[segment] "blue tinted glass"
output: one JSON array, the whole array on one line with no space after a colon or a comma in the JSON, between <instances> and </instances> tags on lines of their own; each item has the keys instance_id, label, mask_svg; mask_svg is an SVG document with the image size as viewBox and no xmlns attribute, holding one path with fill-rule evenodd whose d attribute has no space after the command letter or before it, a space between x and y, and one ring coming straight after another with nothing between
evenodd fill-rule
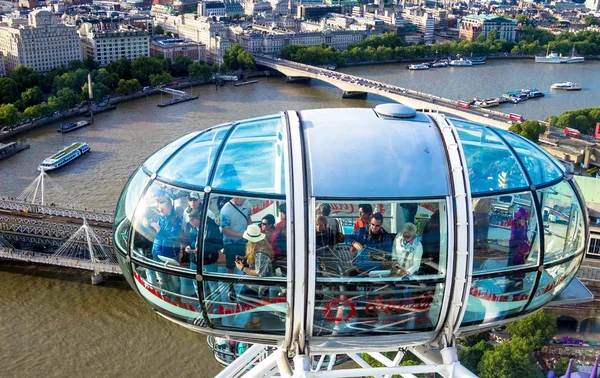
<instances>
[{"instance_id":1,"label":"blue tinted glass","mask_svg":"<svg viewBox=\"0 0 600 378\"><path fill-rule=\"evenodd\" d=\"M460 120L453 119L452 122L456 127L465 155L472 194L519 188L527 188L528 186L524 173L520 168L516 159L505 144L490 130L480 125Z\"/></svg>"},{"instance_id":2,"label":"blue tinted glass","mask_svg":"<svg viewBox=\"0 0 600 378\"><path fill-rule=\"evenodd\" d=\"M285 194L284 178L282 167L284 163L284 147L282 131L283 129L280 116L267 118L255 119L239 124L228 139L218 164L214 180L211 186L215 189L228 190L242 190L248 192L275 194Z\"/></svg>"},{"instance_id":3,"label":"blue tinted glass","mask_svg":"<svg viewBox=\"0 0 600 378\"><path fill-rule=\"evenodd\" d=\"M514 148L520 160L521 160L531 179L533 184L538 185L555 180L563 176L562 170L537 146L533 144L521 137L502 130L497 130L508 143Z\"/></svg>"},{"instance_id":4,"label":"blue tinted glass","mask_svg":"<svg viewBox=\"0 0 600 378\"><path fill-rule=\"evenodd\" d=\"M194 137L198 135L200 131L191 133L184 136L169 144L158 151L148 158L144 164L144 167L153 173L157 171L168 158L181 146Z\"/></svg>"},{"instance_id":5,"label":"blue tinted glass","mask_svg":"<svg viewBox=\"0 0 600 378\"><path fill-rule=\"evenodd\" d=\"M203 187L207 185L208 179L208 175L216 157L220 145L224 137L231 126L224 126L209 131L202 134L181 150L160 169L159 176L170 180L177 183Z\"/></svg>"}]
</instances>

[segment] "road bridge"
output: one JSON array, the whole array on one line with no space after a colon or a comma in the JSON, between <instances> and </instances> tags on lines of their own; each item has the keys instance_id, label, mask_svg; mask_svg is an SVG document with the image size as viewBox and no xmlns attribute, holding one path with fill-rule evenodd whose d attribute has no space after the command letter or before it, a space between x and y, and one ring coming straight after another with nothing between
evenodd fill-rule
<instances>
[{"instance_id":1,"label":"road bridge","mask_svg":"<svg viewBox=\"0 0 600 378\"><path fill-rule=\"evenodd\" d=\"M466 109L458 106L458 101L383 83L310 65L303 64L264 55L253 54L257 64L275 70L287 76L289 82L306 82L313 79L328 83L342 90L344 98L365 98L368 93L378 95L419 110L431 110L456 116L471 121L506 129L512 124L509 114L482 108L472 108Z\"/></svg>"}]
</instances>

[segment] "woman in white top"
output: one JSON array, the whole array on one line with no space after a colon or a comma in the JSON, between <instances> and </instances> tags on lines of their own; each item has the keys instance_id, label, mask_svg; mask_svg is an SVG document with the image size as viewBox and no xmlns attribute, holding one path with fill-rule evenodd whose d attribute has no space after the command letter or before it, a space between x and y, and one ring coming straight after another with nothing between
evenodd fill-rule
<instances>
[{"instance_id":1,"label":"woman in white top","mask_svg":"<svg viewBox=\"0 0 600 378\"><path fill-rule=\"evenodd\" d=\"M423 253L423 247L417 237L417 227L412 223L408 222L404 225L402 233L397 235L394 241L392 252L392 261L394 262L402 269L406 276L413 275L419 269Z\"/></svg>"}]
</instances>

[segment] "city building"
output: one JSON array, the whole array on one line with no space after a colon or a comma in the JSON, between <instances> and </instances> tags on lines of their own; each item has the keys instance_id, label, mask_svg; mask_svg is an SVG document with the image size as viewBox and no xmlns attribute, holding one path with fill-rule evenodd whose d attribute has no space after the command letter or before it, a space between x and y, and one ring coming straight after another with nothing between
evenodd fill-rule
<instances>
[{"instance_id":1,"label":"city building","mask_svg":"<svg viewBox=\"0 0 600 378\"><path fill-rule=\"evenodd\" d=\"M173 63L178 56L185 56L189 58L193 61L206 61L206 47L203 43L181 40L183 39L166 39L162 40L154 40L150 42L150 56L162 55Z\"/></svg>"},{"instance_id":2,"label":"city building","mask_svg":"<svg viewBox=\"0 0 600 378\"><path fill-rule=\"evenodd\" d=\"M402 13L402 17L405 24L411 24L415 26L417 31L421 34L423 40L427 43L433 43L433 37L434 33L435 19L429 11L431 10L418 7L410 7L405 9Z\"/></svg>"},{"instance_id":3,"label":"city building","mask_svg":"<svg viewBox=\"0 0 600 378\"><path fill-rule=\"evenodd\" d=\"M99 62L101 66L105 66L114 61L124 57L130 60L134 60L139 56L149 56L149 32L131 27L125 27L121 26L118 30L103 30L89 23L85 23L80 26L79 31L83 48L83 58L85 59L90 57Z\"/></svg>"},{"instance_id":4,"label":"city building","mask_svg":"<svg viewBox=\"0 0 600 378\"><path fill-rule=\"evenodd\" d=\"M516 42L516 33L515 28L517 24L517 20L491 15L468 15L470 16L463 17L460 24L459 38L464 40L473 41L481 34L487 37L488 33L495 29L498 39L504 39L510 42Z\"/></svg>"},{"instance_id":5,"label":"city building","mask_svg":"<svg viewBox=\"0 0 600 378\"><path fill-rule=\"evenodd\" d=\"M220 0L203 0L198 3L197 8L197 14L201 16L226 16L226 7L224 2Z\"/></svg>"},{"instance_id":6,"label":"city building","mask_svg":"<svg viewBox=\"0 0 600 378\"><path fill-rule=\"evenodd\" d=\"M4 65L4 58L2 53L0 51L0 77L2 77L6 76L6 73Z\"/></svg>"},{"instance_id":7,"label":"city building","mask_svg":"<svg viewBox=\"0 0 600 378\"><path fill-rule=\"evenodd\" d=\"M7 22L0 24L0 50L4 57L5 70L9 72L21 64L32 67L36 72L46 72L61 65L65 65L74 60L82 60L81 42L75 27L58 23L57 17L48 11L42 10L35 10L29 14L27 19L17 18L7 18Z\"/></svg>"},{"instance_id":8,"label":"city building","mask_svg":"<svg viewBox=\"0 0 600 378\"><path fill-rule=\"evenodd\" d=\"M597 12L600 11L600 0L586 0L585 3L585 8L586 8L593 12Z\"/></svg>"},{"instance_id":9,"label":"city building","mask_svg":"<svg viewBox=\"0 0 600 378\"><path fill-rule=\"evenodd\" d=\"M250 0L241 2L241 6L242 6L244 10L244 14L249 16L264 15L272 15L273 10L272 5L268 1L258 0Z\"/></svg>"},{"instance_id":10,"label":"city building","mask_svg":"<svg viewBox=\"0 0 600 378\"><path fill-rule=\"evenodd\" d=\"M297 17L306 20L319 20L325 16L330 13L341 13L342 11L341 6L335 5L330 6L326 5L318 4L306 4L302 3L297 9Z\"/></svg>"}]
</instances>

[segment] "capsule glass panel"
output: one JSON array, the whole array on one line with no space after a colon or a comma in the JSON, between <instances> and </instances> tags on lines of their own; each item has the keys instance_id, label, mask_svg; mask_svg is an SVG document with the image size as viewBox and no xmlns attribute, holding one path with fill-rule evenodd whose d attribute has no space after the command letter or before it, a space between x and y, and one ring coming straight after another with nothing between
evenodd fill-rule
<instances>
[{"instance_id":1,"label":"capsule glass panel","mask_svg":"<svg viewBox=\"0 0 600 378\"><path fill-rule=\"evenodd\" d=\"M534 185L538 185L550 182L563 176L563 172L553 160L547 156L544 152L540 151L539 147L534 145L523 138L500 129L497 130L507 142L514 148L517 155L526 169L531 180Z\"/></svg>"},{"instance_id":2,"label":"capsule glass panel","mask_svg":"<svg viewBox=\"0 0 600 378\"><path fill-rule=\"evenodd\" d=\"M115 243L119 252L127 253L127 245L132 217L144 190L150 178L144 173L143 169L139 168L130 179L127 185L122 193L116 208L115 219Z\"/></svg>"},{"instance_id":3,"label":"capsule glass panel","mask_svg":"<svg viewBox=\"0 0 600 378\"><path fill-rule=\"evenodd\" d=\"M544 262L548 263L568 257L582 251L585 245L584 224L584 217L579 204L577 197L572 188L567 182L562 182L558 184L538 191L538 195L542 204L542 215L545 226L545 249Z\"/></svg>"},{"instance_id":4,"label":"capsule glass panel","mask_svg":"<svg viewBox=\"0 0 600 378\"><path fill-rule=\"evenodd\" d=\"M447 250L447 215L444 201L427 201L345 202L317 201L315 228L317 283L315 297L314 322L313 335L320 336L335 334L388 334L430 330L435 329L440 313L446 272Z\"/></svg>"},{"instance_id":5,"label":"capsule glass panel","mask_svg":"<svg viewBox=\"0 0 600 378\"><path fill-rule=\"evenodd\" d=\"M186 135L180 138L164 147L154 154L149 157L144 164L144 167L149 171L153 173L157 171L167 159L171 157L174 152L176 151L187 142L202 132L198 131Z\"/></svg>"},{"instance_id":6,"label":"capsule glass panel","mask_svg":"<svg viewBox=\"0 0 600 378\"><path fill-rule=\"evenodd\" d=\"M540 282L533 298L527 309L528 311L536 309L548 303L566 287L571 281L574 278L583 255L581 255L573 259L558 265L553 266L544 270L541 277Z\"/></svg>"},{"instance_id":7,"label":"capsule glass panel","mask_svg":"<svg viewBox=\"0 0 600 378\"><path fill-rule=\"evenodd\" d=\"M481 125L454 119L451 122L456 126L467 162L467 166L472 194L528 187L525 176L516 159L507 147L493 131Z\"/></svg>"},{"instance_id":8,"label":"capsule glass panel","mask_svg":"<svg viewBox=\"0 0 600 378\"><path fill-rule=\"evenodd\" d=\"M537 217L531 192L507 194L485 197L480 197L473 199L474 262L473 267L474 274L507 270L520 267L537 265L540 241L537 222Z\"/></svg>"},{"instance_id":9,"label":"capsule glass panel","mask_svg":"<svg viewBox=\"0 0 600 378\"><path fill-rule=\"evenodd\" d=\"M159 171L159 176L177 184L182 184L194 187L203 187L207 185L209 172L213 165L219 148L223 139L231 126L223 126L205 132L196 138L169 160Z\"/></svg>"},{"instance_id":10,"label":"capsule glass panel","mask_svg":"<svg viewBox=\"0 0 600 378\"><path fill-rule=\"evenodd\" d=\"M280 116L256 119L238 124L228 139L226 145L218 162L214 180L211 185L216 190L239 191L272 194L285 194L283 126Z\"/></svg>"},{"instance_id":11,"label":"capsule glass panel","mask_svg":"<svg viewBox=\"0 0 600 378\"><path fill-rule=\"evenodd\" d=\"M466 326L493 322L517 316L521 313L522 309L526 305L535 282L536 272L520 272L516 271L510 275L488 278L473 277L468 299L466 312L462 321L462 326Z\"/></svg>"}]
</instances>

